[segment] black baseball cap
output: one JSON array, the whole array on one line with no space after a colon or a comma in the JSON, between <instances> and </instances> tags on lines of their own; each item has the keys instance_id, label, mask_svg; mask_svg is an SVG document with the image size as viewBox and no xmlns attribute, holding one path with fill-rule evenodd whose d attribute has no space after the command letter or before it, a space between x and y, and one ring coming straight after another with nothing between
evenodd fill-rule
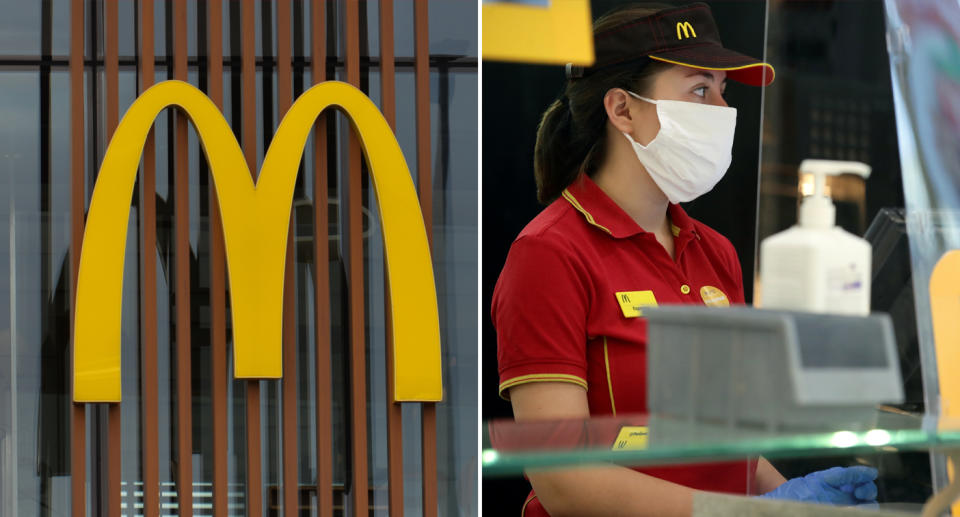
<instances>
[{"instance_id":1,"label":"black baseball cap","mask_svg":"<svg viewBox=\"0 0 960 517\"><path fill-rule=\"evenodd\" d=\"M629 64L646 58L698 69L726 71L729 79L755 86L766 86L773 81L775 72L772 66L757 59L723 47L709 6L703 3L694 3L689 5L665 9L649 15L626 22L595 34L594 41L596 60L594 65L582 71L582 75L615 66ZM573 71L572 78L580 75Z\"/></svg>"}]
</instances>

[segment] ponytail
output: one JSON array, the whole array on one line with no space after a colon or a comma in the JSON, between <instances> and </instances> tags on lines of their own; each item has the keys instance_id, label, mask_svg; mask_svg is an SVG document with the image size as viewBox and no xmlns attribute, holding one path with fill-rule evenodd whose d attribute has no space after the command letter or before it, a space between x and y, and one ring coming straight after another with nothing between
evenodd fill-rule
<instances>
[{"instance_id":1,"label":"ponytail","mask_svg":"<svg viewBox=\"0 0 960 517\"><path fill-rule=\"evenodd\" d=\"M564 94L552 103L544 113L538 127L534 155L534 172L537 189L537 198L541 203L546 204L559 197L561 193L576 178L593 142L577 137L569 102Z\"/></svg>"}]
</instances>

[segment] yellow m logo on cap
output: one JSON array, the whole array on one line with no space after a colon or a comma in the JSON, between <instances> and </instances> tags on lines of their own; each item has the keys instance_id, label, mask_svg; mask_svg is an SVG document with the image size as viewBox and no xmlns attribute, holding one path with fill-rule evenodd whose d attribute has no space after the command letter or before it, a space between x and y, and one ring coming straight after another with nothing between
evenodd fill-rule
<instances>
[{"instance_id":1,"label":"yellow m logo on cap","mask_svg":"<svg viewBox=\"0 0 960 517\"><path fill-rule=\"evenodd\" d=\"M391 129L373 102L352 85L333 81L322 83L303 93L285 115L266 154L258 180L255 185L238 142L220 111L200 90L182 81L165 81L150 88L133 103L118 126L104 156L91 201L83 239L76 299L74 350L74 401L79 402L119 402L121 397L120 352L122 275L129 209L145 140L156 116L168 106L177 105L193 123L207 157L222 216L234 328L235 378L281 378L281 348L283 280L289 223L297 171L307 138L321 112L335 104L347 115L359 137L375 188L382 226L392 312L396 401L439 401L442 395L438 308L430 251L419 203L406 162Z\"/></svg>"},{"instance_id":2,"label":"yellow m logo on cap","mask_svg":"<svg viewBox=\"0 0 960 517\"><path fill-rule=\"evenodd\" d=\"M696 38L697 36L695 31L691 24L687 21L683 22L677 22L676 27L677 36L678 40L691 37ZM682 29L682 35L680 34Z\"/></svg>"}]
</instances>

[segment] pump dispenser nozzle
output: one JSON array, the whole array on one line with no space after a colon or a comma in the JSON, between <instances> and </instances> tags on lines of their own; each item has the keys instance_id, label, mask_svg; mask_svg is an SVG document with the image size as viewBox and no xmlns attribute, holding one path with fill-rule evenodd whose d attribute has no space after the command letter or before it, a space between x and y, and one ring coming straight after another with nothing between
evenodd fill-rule
<instances>
[{"instance_id":1,"label":"pump dispenser nozzle","mask_svg":"<svg viewBox=\"0 0 960 517\"><path fill-rule=\"evenodd\" d=\"M811 173L814 177L814 190L813 195L805 197L801 203L799 218L799 226L807 228L832 228L836 221L836 211L831 199L825 193L826 175L837 175L845 173L857 174L865 178L869 177L871 170L870 166L861 162L805 159L801 164L799 171L801 175Z\"/></svg>"}]
</instances>

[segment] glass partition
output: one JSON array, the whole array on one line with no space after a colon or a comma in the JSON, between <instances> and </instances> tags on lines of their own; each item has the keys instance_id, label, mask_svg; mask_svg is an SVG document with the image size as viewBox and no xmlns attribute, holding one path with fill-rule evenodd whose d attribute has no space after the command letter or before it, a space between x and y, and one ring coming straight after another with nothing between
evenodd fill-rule
<instances>
[{"instance_id":1,"label":"glass partition","mask_svg":"<svg viewBox=\"0 0 960 517\"><path fill-rule=\"evenodd\" d=\"M800 164L805 159L853 161L869 165L869 175L843 174L827 177L826 188L836 208L836 224L852 234L867 240L872 245L872 272L869 280L871 311L889 313L893 322L905 397L897 409L915 413L938 414L935 365L929 327L929 296L926 284L938 254L928 261L929 250L916 254L929 231L918 232L914 227L931 228L931 215L914 214L911 203L912 164L903 150L915 144L904 142L903 109L894 101L898 97L896 75L891 82L890 65L898 59L897 52L888 52L887 22L893 2L848 1L842 2L793 2L770 0L768 6L764 60L776 66L776 81L764 89L753 275L755 305L763 306L760 249L763 240L798 223L798 211L802 197L812 193L812 178L799 174ZM932 493L937 476L931 474L932 458L940 455L921 452L905 453L901 448L897 454L881 459L888 466L897 465L898 473L885 476L888 484L900 493L886 493L888 500L920 502ZM804 459L772 461L787 478L830 464L828 459Z\"/></svg>"},{"instance_id":2,"label":"glass partition","mask_svg":"<svg viewBox=\"0 0 960 517\"><path fill-rule=\"evenodd\" d=\"M960 5L953 3L929 3L906 0L888 0L885 4L887 15L887 34L900 155L902 159L906 228L909 235L914 289L916 294L917 327L923 370L923 385L927 407L952 414L951 400L956 393L942 392L939 375L946 367L938 367L938 349L942 355L947 345L956 347L956 343L940 343L940 347L935 346L931 296L931 275L944 253L960 248L960 183L960 156L956 139L960 125L960 13ZM944 457L933 457L934 486L941 487L947 480Z\"/></svg>"}]
</instances>

